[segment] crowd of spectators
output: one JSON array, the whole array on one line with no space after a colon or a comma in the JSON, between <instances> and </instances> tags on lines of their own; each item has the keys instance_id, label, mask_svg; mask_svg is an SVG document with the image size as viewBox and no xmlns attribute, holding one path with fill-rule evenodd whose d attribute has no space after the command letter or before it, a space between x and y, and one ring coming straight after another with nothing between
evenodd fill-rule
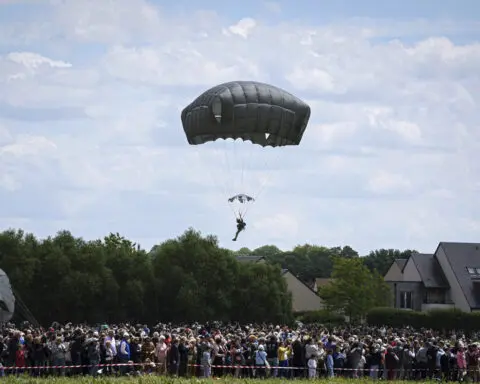
<instances>
[{"instance_id":1,"label":"crowd of spectators","mask_svg":"<svg viewBox=\"0 0 480 384\"><path fill-rule=\"evenodd\" d=\"M475 335L468 337L459 332L439 333L427 330L415 330L411 328L395 329L383 327L327 327L297 323L294 327L275 325L201 324L158 324L151 329L145 325L102 325L94 327L68 324L62 325L55 323L48 330L36 329L27 324L18 327L6 323L0 343L2 366L1 372L5 375L29 374L33 376L116 375L160 375L210 377L221 377L227 375L244 378L306 378L342 376L352 378L369 377L373 379L382 378L388 380L414 380L437 379L456 381L468 378L477 382L480 377L479 361L480 354Z\"/></svg>"}]
</instances>

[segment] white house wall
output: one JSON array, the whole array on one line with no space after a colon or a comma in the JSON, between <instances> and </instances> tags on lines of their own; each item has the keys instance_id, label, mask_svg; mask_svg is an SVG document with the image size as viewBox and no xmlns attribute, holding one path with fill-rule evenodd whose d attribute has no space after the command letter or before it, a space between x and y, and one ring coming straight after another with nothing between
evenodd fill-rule
<instances>
[{"instance_id":1,"label":"white house wall","mask_svg":"<svg viewBox=\"0 0 480 384\"><path fill-rule=\"evenodd\" d=\"M403 271L403 281L408 282L422 282L422 280L417 268L412 258L410 257L407 262Z\"/></svg>"},{"instance_id":2,"label":"white house wall","mask_svg":"<svg viewBox=\"0 0 480 384\"><path fill-rule=\"evenodd\" d=\"M464 311L468 312L472 311L463 292L453 271L442 247L440 245L435 254L442 270L449 284L450 288L450 300L454 303L455 307Z\"/></svg>"},{"instance_id":3,"label":"white house wall","mask_svg":"<svg viewBox=\"0 0 480 384\"><path fill-rule=\"evenodd\" d=\"M394 261L391 266L390 268L384 277L385 282L386 281L403 281L403 274L400 268L397 263L397 262Z\"/></svg>"},{"instance_id":4,"label":"white house wall","mask_svg":"<svg viewBox=\"0 0 480 384\"><path fill-rule=\"evenodd\" d=\"M292 308L294 312L303 311L315 311L323 308L322 299L307 287L297 278L291 273L288 271L283 275L286 280L289 292L291 292L292 296Z\"/></svg>"}]
</instances>

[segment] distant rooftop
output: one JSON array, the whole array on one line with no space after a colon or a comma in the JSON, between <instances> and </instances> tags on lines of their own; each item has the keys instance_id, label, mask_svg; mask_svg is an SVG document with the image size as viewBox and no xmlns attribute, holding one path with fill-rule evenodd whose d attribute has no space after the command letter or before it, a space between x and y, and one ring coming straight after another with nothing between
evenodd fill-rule
<instances>
[{"instance_id":1,"label":"distant rooftop","mask_svg":"<svg viewBox=\"0 0 480 384\"><path fill-rule=\"evenodd\" d=\"M409 259L402 258L398 258L400 259L395 259L396 264L398 265L401 271L403 271L404 268L408 260Z\"/></svg>"},{"instance_id":2,"label":"distant rooftop","mask_svg":"<svg viewBox=\"0 0 480 384\"><path fill-rule=\"evenodd\" d=\"M236 257L237 261L242 262L257 262L265 258L262 256L238 256Z\"/></svg>"}]
</instances>

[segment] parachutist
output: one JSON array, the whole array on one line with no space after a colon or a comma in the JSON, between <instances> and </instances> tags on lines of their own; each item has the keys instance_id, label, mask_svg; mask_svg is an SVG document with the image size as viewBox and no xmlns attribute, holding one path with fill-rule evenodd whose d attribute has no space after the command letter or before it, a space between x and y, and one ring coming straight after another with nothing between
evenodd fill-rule
<instances>
[{"instance_id":1,"label":"parachutist","mask_svg":"<svg viewBox=\"0 0 480 384\"><path fill-rule=\"evenodd\" d=\"M181 115L182 126L188 142L192 146L202 145L219 140L235 142L240 148L252 146L266 148L277 148L276 151L288 146L298 146L301 142L309 121L311 112L310 106L302 100L290 93L273 85L252 81L232 81L217 85L205 91L182 110ZM247 227L239 213L246 214L251 204L255 203L255 198L250 195L240 193L228 198L228 202L237 219L237 232L232 241L236 241L239 234ZM231 169L227 151L226 156L227 167L231 170L236 169L235 164ZM242 161L241 168L243 185L243 178L244 166ZM257 189L257 196L261 192ZM254 154L250 153L249 158Z\"/></svg>"},{"instance_id":2,"label":"parachutist","mask_svg":"<svg viewBox=\"0 0 480 384\"><path fill-rule=\"evenodd\" d=\"M240 217L236 219L237 225L237 230L235 236L232 240L232 241L236 241L240 232L241 232L246 229L246 224L241 216Z\"/></svg>"}]
</instances>

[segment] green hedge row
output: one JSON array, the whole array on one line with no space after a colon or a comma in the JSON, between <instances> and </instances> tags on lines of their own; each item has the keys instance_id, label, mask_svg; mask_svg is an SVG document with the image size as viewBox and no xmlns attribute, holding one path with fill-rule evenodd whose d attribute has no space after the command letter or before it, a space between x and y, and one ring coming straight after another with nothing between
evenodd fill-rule
<instances>
[{"instance_id":1,"label":"green hedge row","mask_svg":"<svg viewBox=\"0 0 480 384\"><path fill-rule=\"evenodd\" d=\"M410 326L416 328L427 328L437 330L461 330L465 332L471 332L480 330L480 312L467 313L457 309L441 310L433 310L426 312L420 312L388 308L373 308L367 315L366 321L370 325L399 327Z\"/></svg>"},{"instance_id":2,"label":"green hedge row","mask_svg":"<svg viewBox=\"0 0 480 384\"><path fill-rule=\"evenodd\" d=\"M326 325L339 325L345 323L345 318L343 315L333 312L325 310L319 310L317 311L310 311L296 312L295 315L296 320L300 321L304 323L318 323Z\"/></svg>"}]
</instances>

